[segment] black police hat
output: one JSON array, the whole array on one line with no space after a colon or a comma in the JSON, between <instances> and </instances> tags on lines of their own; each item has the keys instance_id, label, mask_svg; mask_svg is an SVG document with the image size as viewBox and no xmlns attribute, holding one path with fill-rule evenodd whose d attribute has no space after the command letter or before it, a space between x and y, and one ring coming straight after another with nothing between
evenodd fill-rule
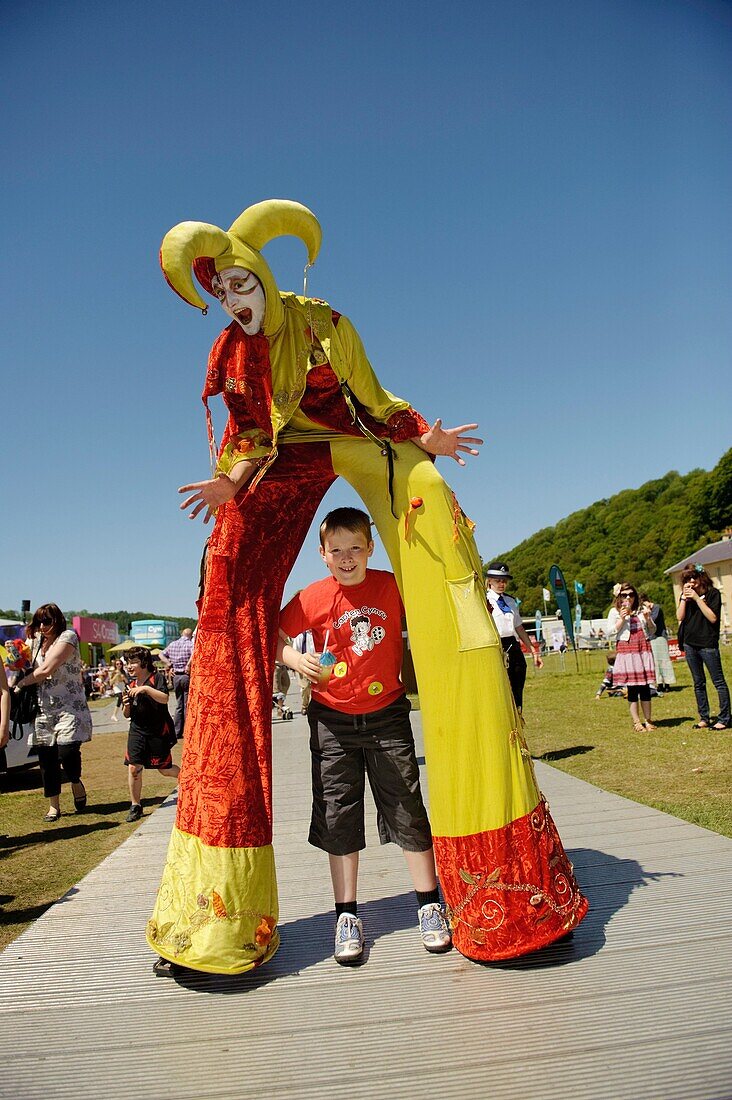
<instances>
[{"instance_id":1,"label":"black police hat","mask_svg":"<svg viewBox=\"0 0 732 1100\"><path fill-rule=\"evenodd\" d=\"M491 562L486 573L486 577L495 577L495 578L508 580L513 579L508 566L506 563L499 561Z\"/></svg>"}]
</instances>

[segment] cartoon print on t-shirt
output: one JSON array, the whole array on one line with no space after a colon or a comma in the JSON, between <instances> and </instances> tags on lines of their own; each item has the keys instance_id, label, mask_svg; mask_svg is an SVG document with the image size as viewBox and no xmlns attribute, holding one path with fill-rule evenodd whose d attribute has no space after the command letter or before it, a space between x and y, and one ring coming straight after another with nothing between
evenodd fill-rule
<instances>
[{"instance_id":1,"label":"cartoon print on t-shirt","mask_svg":"<svg viewBox=\"0 0 732 1100\"><path fill-rule=\"evenodd\" d=\"M353 644L352 648L355 654L359 656L368 651L372 651L384 638L386 633L383 627L379 626L371 627L371 619L366 615L361 614L351 619L350 624L352 632L351 637Z\"/></svg>"}]
</instances>

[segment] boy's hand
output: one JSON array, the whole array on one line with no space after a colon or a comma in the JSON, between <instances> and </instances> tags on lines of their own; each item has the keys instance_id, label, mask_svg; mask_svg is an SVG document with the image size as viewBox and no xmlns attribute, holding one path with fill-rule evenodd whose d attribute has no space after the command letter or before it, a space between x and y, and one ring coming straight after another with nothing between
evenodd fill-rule
<instances>
[{"instance_id":1,"label":"boy's hand","mask_svg":"<svg viewBox=\"0 0 732 1100\"><path fill-rule=\"evenodd\" d=\"M312 683L317 683L321 670L318 657L309 653L299 654L298 666L296 671L306 677Z\"/></svg>"}]
</instances>

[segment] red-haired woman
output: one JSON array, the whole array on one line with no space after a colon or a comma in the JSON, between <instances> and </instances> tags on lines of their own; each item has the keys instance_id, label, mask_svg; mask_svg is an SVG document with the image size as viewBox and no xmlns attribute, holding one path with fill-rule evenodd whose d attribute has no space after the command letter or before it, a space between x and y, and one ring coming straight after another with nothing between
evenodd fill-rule
<instances>
[{"instance_id":1,"label":"red-haired woman","mask_svg":"<svg viewBox=\"0 0 732 1100\"><path fill-rule=\"evenodd\" d=\"M732 724L730 709L730 694L722 669L719 647L721 596L706 571L698 564L684 569L681 575L682 592L677 611L677 617L680 625L679 640L684 649L688 666L692 676L699 715L699 721L694 728L721 730L729 729ZM705 665L719 697L719 712L716 721L712 725L706 686Z\"/></svg>"},{"instance_id":2,"label":"red-haired woman","mask_svg":"<svg viewBox=\"0 0 732 1100\"><path fill-rule=\"evenodd\" d=\"M639 609L639 595L633 585L623 583L608 616L608 635L616 635L616 657L613 669L613 682L615 686L626 687L632 721L636 732L652 731L656 729L651 720L651 687L655 687L656 681L655 667L649 638L656 630L650 615ZM639 702L643 713L643 721L639 712Z\"/></svg>"},{"instance_id":3,"label":"red-haired woman","mask_svg":"<svg viewBox=\"0 0 732 1100\"><path fill-rule=\"evenodd\" d=\"M32 672L17 683L14 690L21 691L33 684L38 685L39 710L30 742L37 750L45 795L49 800L49 808L43 820L51 824L60 818L61 770L71 782L75 808L79 813L86 808L87 794L81 779L81 744L90 740L92 735L92 720L85 696L82 680L78 638L75 632L67 628L66 619L56 603L47 603L36 609L27 632L32 644L34 660Z\"/></svg>"}]
</instances>

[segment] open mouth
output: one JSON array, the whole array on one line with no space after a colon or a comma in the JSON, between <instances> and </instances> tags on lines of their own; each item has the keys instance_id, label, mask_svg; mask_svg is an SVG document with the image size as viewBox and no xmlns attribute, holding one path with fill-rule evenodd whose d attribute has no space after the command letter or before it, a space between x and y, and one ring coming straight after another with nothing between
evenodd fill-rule
<instances>
[{"instance_id":1,"label":"open mouth","mask_svg":"<svg viewBox=\"0 0 732 1100\"><path fill-rule=\"evenodd\" d=\"M240 323L245 326L251 323L253 316L252 310L246 307L241 310L236 312L236 316Z\"/></svg>"}]
</instances>

